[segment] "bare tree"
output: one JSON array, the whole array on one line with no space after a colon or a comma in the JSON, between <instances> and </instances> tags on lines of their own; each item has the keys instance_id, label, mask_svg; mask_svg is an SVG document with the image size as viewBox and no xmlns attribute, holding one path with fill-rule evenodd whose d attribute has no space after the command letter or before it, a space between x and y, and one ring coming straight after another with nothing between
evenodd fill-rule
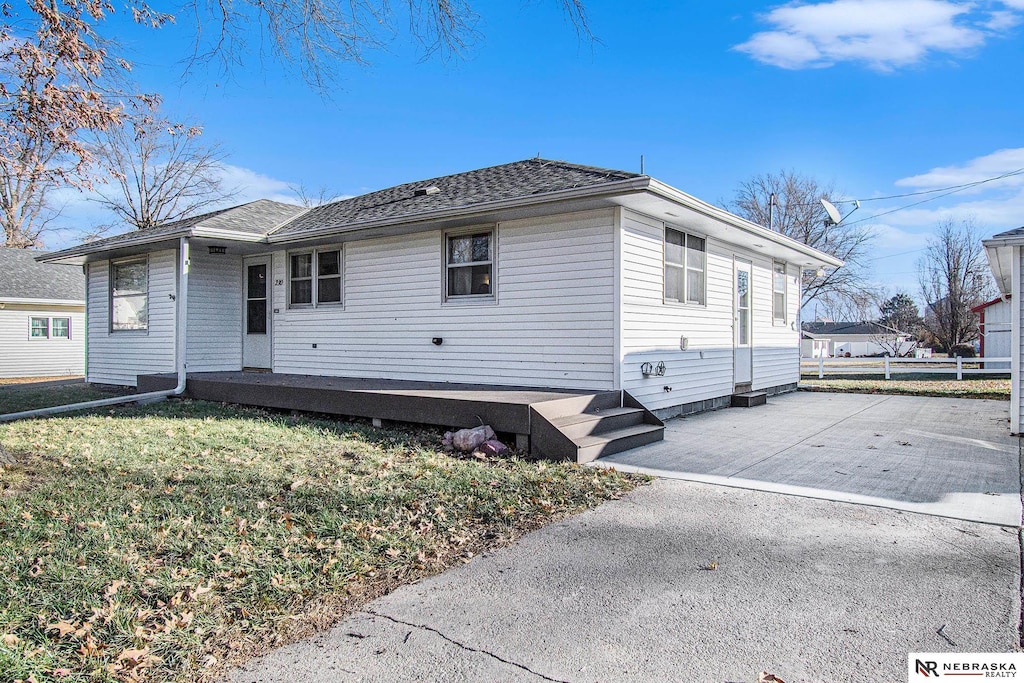
<instances>
[{"instance_id":1,"label":"bare tree","mask_svg":"<svg viewBox=\"0 0 1024 683\"><path fill-rule=\"evenodd\" d=\"M226 156L217 145L208 145L201 142L201 128L174 123L156 116L148 116L111 128L102 136L96 150L97 160L108 170L112 178L108 184L97 186L95 201L112 212L120 220L141 229L195 215L232 197L238 190L224 186L222 163Z\"/></svg>"},{"instance_id":2,"label":"bare tree","mask_svg":"<svg viewBox=\"0 0 1024 683\"><path fill-rule=\"evenodd\" d=\"M820 201L824 199L835 203L841 201L838 193L832 185L821 185L814 179L789 170L758 175L742 183L727 208L733 212L759 225L770 227L787 236L843 260L845 266L820 272L805 271L802 280L802 307L816 300L833 309L862 309L872 297L865 261L872 238L871 232L864 227L845 223L833 224Z\"/></svg>"},{"instance_id":3,"label":"bare tree","mask_svg":"<svg viewBox=\"0 0 1024 683\"><path fill-rule=\"evenodd\" d=\"M948 353L957 345L972 342L979 338L978 317L971 308L989 299L994 289L981 242L981 235L971 219L957 222L951 219L940 224L917 265L922 296L926 304L923 326Z\"/></svg>"},{"instance_id":4,"label":"bare tree","mask_svg":"<svg viewBox=\"0 0 1024 683\"><path fill-rule=\"evenodd\" d=\"M6 244L36 244L45 222L48 191L63 184L90 187L95 174L94 153L86 139L136 117L145 116L160 97L136 91L128 78L133 66L122 49L110 37L105 21L109 15L121 10L140 25L156 29L172 22L193 26L194 47L183 56L192 65L219 60L225 72L243 66L243 57L253 52L295 68L311 86L326 95L330 93L340 65L366 63L366 54L400 37L400 25L422 46L425 55L459 55L474 40L478 18L469 0L429 0L346 2L339 0L238 0L234 2L207 2L184 0L156 9L142 0L29 0L24 5L0 4L0 170L7 180L3 209ZM591 36L582 0L556 0L581 35ZM253 49L247 42L253 34L258 35Z\"/></svg>"},{"instance_id":5,"label":"bare tree","mask_svg":"<svg viewBox=\"0 0 1024 683\"><path fill-rule=\"evenodd\" d=\"M295 194L299 202L303 207L308 208L324 205L341 199L342 195L324 185L322 185L315 189L301 183L294 185L289 185L288 189Z\"/></svg>"}]
</instances>

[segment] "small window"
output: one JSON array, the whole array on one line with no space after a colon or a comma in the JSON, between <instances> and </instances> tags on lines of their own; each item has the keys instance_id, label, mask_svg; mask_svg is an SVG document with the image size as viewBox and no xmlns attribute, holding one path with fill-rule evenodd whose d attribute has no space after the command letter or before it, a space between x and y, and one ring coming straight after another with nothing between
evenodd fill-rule
<instances>
[{"instance_id":1,"label":"small window","mask_svg":"<svg viewBox=\"0 0 1024 683\"><path fill-rule=\"evenodd\" d=\"M664 259L665 268L664 279L664 294L666 301L704 305L706 298L706 240L671 228L665 228Z\"/></svg>"},{"instance_id":2,"label":"small window","mask_svg":"<svg viewBox=\"0 0 1024 683\"><path fill-rule=\"evenodd\" d=\"M787 306L787 281L786 264L778 261L773 262L773 317L775 322L784 324L786 322L787 314L786 310Z\"/></svg>"},{"instance_id":3,"label":"small window","mask_svg":"<svg viewBox=\"0 0 1024 683\"><path fill-rule=\"evenodd\" d=\"M494 257L494 231L488 231L469 234L449 235L446 239L446 298L493 297L494 293Z\"/></svg>"},{"instance_id":4,"label":"small window","mask_svg":"<svg viewBox=\"0 0 1024 683\"><path fill-rule=\"evenodd\" d=\"M30 317L30 339L47 339L50 337L49 328L49 319L45 317Z\"/></svg>"},{"instance_id":5,"label":"small window","mask_svg":"<svg viewBox=\"0 0 1024 683\"><path fill-rule=\"evenodd\" d=\"M56 317L51 319L51 338L56 339L71 339L70 318L64 317Z\"/></svg>"},{"instance_id":6,"label":"small window","mask_svg":"<svg viewBox=\"0 0 1024 683\"><path fill-rule=\"evenodd\" d=\"M340 304L342 300L342 251L337 249L294 254L290 254L290 289L289 302L292 307L310 307L329 304Z\"/></svg>"},{"instance_id":7,"label":"small window","mask_svg":"<svg viewBox=\"0 0 1024 683\"><path fill-rule=\"evenodd\" d=\"M111 306L111 331L142 331L148 329L148 259L138 259L129 261L111 263L111 282L110 286Z\"/></svg>"}]
</instances>

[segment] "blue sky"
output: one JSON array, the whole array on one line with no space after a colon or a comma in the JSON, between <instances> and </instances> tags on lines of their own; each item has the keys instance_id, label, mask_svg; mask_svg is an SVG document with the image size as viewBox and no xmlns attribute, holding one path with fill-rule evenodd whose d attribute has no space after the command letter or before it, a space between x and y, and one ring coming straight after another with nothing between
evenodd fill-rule
<instances>
[{"instance_id":1,"label":"blue sky","mask_svg":"<svg viewBox=\"0 0 1024 683\"><path fill-rule=\"evenodd\" d=\"M648 174L716 204L731 197L740 182L756 173L791 169L837 185L848 197L865 199L968 183L1024 168L1024 94L1018 74L1024 60L1024 0L838 0L794 3L620 2L589 0L587 6L598 43L580 42L555 2L537 0L525 3L480 3L479 39L458 61L422 60L414 45L400 41L381 52L369 53L370 67L342 66L338 90L327 100L307 88L292 70L251 54L226 77L217 67L195 69L181 80L189 36L184 26L156 32L120 24L118 38L131 52L142 88L163 93L168 115L195 118L230 155L225 175L243 190L238 199L291 197L288 185L325 186L342 195L353 195L400 183L536 156L637 171L643 153ZM874 276L877 282L917 294L915 260L939 219L972 216L986 235L1024 225L1024 174L871 219L875 214L909 205L913 199L866 202L851 219L863 220L876 231ZM101 218L82 198L69 195L64 229L47 237L48 248L75 243L74 228Z\"/></svg>"}]
</instances>

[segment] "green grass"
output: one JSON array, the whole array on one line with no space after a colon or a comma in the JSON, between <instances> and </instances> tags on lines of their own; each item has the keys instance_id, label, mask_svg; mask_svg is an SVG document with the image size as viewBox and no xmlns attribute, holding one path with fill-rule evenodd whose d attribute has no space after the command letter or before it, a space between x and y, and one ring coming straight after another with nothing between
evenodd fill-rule
<instances>
[{"instance_id":1,"label":"green grass","mask_svg":"<svg viewBox=\"0 0 1024 683\"><path fill-rule=\"evenodd\" d=\"M443 570L560 517L590 508L632 489L638 480L616 472L518 459L483 461L438 452L439 435L432 431L375 430L364 424L340 423L195 401L174 402L0 425L0 439L16 462L0 470L0 667L0 680L139 681L208 680L248 657L323 628L365 602L398 586Z\"/></svg>"},{"instance_id":2,"label":"green grass","mask_svg":"<svg viewBox=\"0 0 1024 683\"><path fill-rule=\"evenodd\" d=\"M102 390L82 383L52 386L34 386L30 384L8 384L0 385L0 414L11 413L108 398L119 395L111 390Z\"/></svg>"},{"instance_id":3,"label":"green grass","mask_svg":"<svg viewBox=\"0 0 1024 683\"><path fill-rule=\"evenodd\" d=\"M881 379L842 379L836 378L814 379L802 378L799 385L802 390L837 392L886 394L1010 400L1010 379L963 379L916 380L902 379L887 380Z\"/></svg>"}]
</instances>

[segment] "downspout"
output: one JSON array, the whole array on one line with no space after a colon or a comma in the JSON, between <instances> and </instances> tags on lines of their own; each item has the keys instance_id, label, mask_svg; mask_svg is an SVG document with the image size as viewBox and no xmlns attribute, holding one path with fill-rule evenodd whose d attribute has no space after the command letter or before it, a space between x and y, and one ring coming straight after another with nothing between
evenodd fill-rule
<instances>
[{"instance_id":1,"label":"downspout","mask_svg":"<svg viewBox=\"0 0 1024 683\"><path fill-rule=\"evenodd\" d=\"M149 403L161 401L173 396L180 396L186 389L186 333L188 278L190 261L189 254L189 237L181 237L179 248L179 266L178 289L176 300L176 334L175 347L178 382L174 389L144 393L72 404L54 407L0 415L0 422L5 422L38 417L45 417L59 413L90 409L100 407L130 403Z\"/></svg>"}]
</instances>

